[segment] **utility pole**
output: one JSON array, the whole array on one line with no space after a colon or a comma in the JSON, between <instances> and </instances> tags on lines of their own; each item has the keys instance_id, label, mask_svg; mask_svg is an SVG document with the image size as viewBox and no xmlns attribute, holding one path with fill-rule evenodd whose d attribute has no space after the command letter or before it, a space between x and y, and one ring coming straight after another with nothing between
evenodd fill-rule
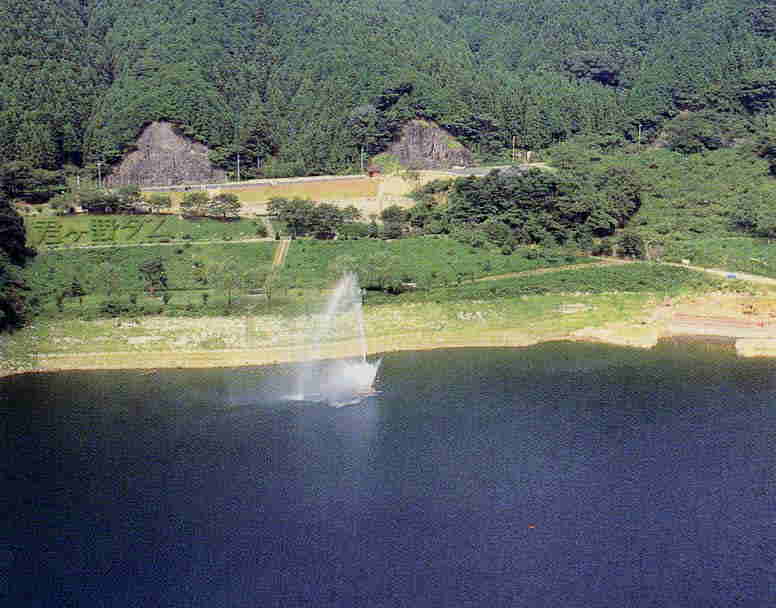
<instances>
[{"instance_id":1,"label":"utility pole","mask_svg":"<svg viewBox=\"0 0 776 608\"><path fill-rule=\"evenodd\" d=\"M361 146L360 151L360 161L361 173L364 173L364 148L365 147Z\"/></svg>"},{"instance_id":2,"label":"utility pole","mask_svg":"<svg viewBox=\"0 0 776 608\"><path fill-rule=\"evenodd\" d=\"M640 122L638 125L638 146L639 150L641 147L642 129L642 125Z\"/></svg>"},{"instance_id":3,"label":"utility pole","mask_svg":"<svg viewBox=\"0 0 776 608\"><path fill-rule=\"evenodd\" d=\"M236 178L239 183L240 179L240 131L241 117L239 113L237 113L235 122L234 127L234 144L236 155Z\"/></svg>"},{"instance_id":4,"label":"utility pole","mask_svg":"<svg viewBox=\"0 0 776 608\"><path fill-rule=\"evenodd\" d=\"M102 162L103 161L100 160L96 161L96 162L98 173L98 185L100 189L102 189L101 168Z\"/></svg>"}]
</instances>

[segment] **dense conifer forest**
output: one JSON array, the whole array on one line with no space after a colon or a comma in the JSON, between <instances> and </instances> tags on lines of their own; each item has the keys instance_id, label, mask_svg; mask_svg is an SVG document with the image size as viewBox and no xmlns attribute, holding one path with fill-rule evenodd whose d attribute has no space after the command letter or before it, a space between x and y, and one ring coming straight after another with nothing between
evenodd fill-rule
<instances>
[{"instance_id":1,"label":"dense conifer forest","mask_svg":"<svg viewBox=\"0 0 776 608\"><path fill-rule=\"evenodd\" d=\"M244 166L264 175L305 175L355 170L361 149L378 154L407 119L418 117L436 121L481 156L505 154L513 145L534 151L579 135L604 136L615 144L664 138L676 149L689 153L724 146L762 132L776 103L776 2L769 0L33 0L24 2L1 1L0 10L0 177L8 198L46 197L69 171L117 161L130 148L144 125L159 118L171 121L183 132L210 146L215 163L232 171L239 150Z\"/></svg>"}]
</instances>

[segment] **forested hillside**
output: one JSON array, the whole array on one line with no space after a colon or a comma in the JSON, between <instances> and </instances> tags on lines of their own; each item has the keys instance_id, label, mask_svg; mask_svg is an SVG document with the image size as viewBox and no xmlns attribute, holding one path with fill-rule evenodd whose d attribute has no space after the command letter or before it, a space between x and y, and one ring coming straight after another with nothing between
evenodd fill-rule
<instances>
[{"instance_id":1,"label":"forested hillside","mask_svg":"<svg viewBox=\"0 0 776 608\"><path fill-rule=\"evenodd\" d=\"M10 198L43 196L63 177L61 170L114 162L130 149L145 124L162 119L173 121L185 133L210 146L215 163L233 171L238 149L245 169L270 175L300 175L354 170L362 147L371 155L382 151L405 121L418 117L440 123L477 153L495 155L517 145L535 150L580 134L606 135L614 142L647 141L693 130L701 147L719 147L757 133L776 103L776 0L30 0L26 2L0 0L0 177Z\"/></svg>"}]
</instances>

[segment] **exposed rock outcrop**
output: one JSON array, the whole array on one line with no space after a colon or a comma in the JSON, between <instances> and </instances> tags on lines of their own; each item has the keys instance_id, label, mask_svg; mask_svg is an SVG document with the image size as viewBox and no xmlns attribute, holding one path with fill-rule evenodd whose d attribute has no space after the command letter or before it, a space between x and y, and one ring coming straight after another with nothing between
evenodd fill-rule
<instances>
[{"instance_id":1,"label":"exposed rock outcrop","mask_svg":"<svg viewBox=\"0 0 776 608\"><path fill-rule=\"evenodd\" d=\"M212 165L208 157L208 147L179 134L174 129L172 124L167 122L153 122L144 129L137 141L135 150L127 154L106 179L106 184L111 187L133 184L142 187L223 182L227 176L224 171Z\"/></svg>"},{"instance_id":2,"label":"exposed rock outcrop","mask_svg":"<svg viewBox=\"0 0 776 608\"><path fill-rule=\"evenodd\" d=\"M404 126L397 141L392 143L387 152L394 155L404 167L415 169L449 168L455 166L467 166L473 164L473 158L471 152L458 142L454 137L438 126L422 120L413 120Z\"/></svg>"}]
</instances>

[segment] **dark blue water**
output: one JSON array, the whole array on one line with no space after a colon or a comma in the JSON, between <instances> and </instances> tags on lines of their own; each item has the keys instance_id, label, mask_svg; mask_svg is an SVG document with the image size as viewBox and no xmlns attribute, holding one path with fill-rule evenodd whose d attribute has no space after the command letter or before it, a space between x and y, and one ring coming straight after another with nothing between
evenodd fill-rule
<instances>
[{"instance_id":1,"label":"dark blue water","mask_svg":"<svg viewBox=\"0 0 776 608\"><path fill-rule=\"evenodd\" d=\"M360 406L339 409L281 400L294 386L286 368L139 373L73 373L10 378L0 382L1 494L0 594L9 606L224 606L349 606L704 607L765 607L776 603L776 362L740 361L717 347L664 345L651 353L585 345L551 344L524 350L468 350L390 355L383 360L379 395Z\"/></svg>"}]
</instances>

